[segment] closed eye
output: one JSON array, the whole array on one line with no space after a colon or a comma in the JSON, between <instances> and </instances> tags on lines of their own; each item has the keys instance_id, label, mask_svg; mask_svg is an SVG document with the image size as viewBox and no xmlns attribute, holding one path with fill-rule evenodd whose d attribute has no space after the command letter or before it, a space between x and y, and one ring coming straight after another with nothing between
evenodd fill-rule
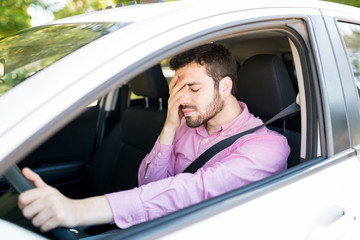
<instances>
[{"instance_id":1,"label":"closed eye","mask_svg":"<svg viewBox=\"0 0 360 240\"><path fill-rule=\"evenodd\" d=\"M192 92L198 92L200 89L200 84L197 82L193 82L188 84L189 88Z\"/></svg>"},{"instance_id":2,"label":"closed eye","mask_svg":"<svg viewBox=\"0 0 360 240\"><path fill-rule=\"evenodd\" d=\"M194 89L190 88L191 91L193 92L197 92L201 89Z\"/></svg>"}]
</instances>

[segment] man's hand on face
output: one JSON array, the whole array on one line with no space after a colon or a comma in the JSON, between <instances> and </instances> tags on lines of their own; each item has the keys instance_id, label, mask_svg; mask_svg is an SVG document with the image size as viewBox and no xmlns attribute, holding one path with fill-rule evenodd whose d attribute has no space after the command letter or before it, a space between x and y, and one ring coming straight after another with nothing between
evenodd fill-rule
<instances>
[{"instance_id":1,"label":"man's hand on face","mask_svg":"<svg viewBox=\"0 0 360 240\"><path fill-rule=\"evenodd\" d=\"M183 114L181 110L181 105L186 104L186 100L184 97L184 95L189 88L186 81L180 80L179 76L175 76L171 81L169 85L170 92L170 96L168 102L168 111L166 121L162 132L159 139L160 143L169 145L172 144L175 133L177 129L180 125Z\"/></svg>"},{"instance_id":2,"label":"man's hand on face","mask_svg":"<svg viewBox=\"0 0 360 240\"><path fill-rule=\"evenodd\" d=\"M41 179L39 175L35 173L28 168L24 168L23 171L24 176L34 184L36 188L26 191L19 195L18 201L18 205L23 214L27 219L31 220L34 226L39 228L42 231L48 231L58 226L73 227L77 225L76 210L72 201L74 201L64 196L57 190L49 186Z\"/></svg>"},{"instance_id":3,"label":"man's hand on face","mask_svg":"<svg viewBox=\"0 0 360 240\"><path fill-rule=\"evenodd\" d=\"M186 100L185 98L184 100L184 94L189 88L186 81L184 80L180 80L179 76L175 76L171 81L169 86L170 90L170 95L168 103L168 109L167 124L171 126L175 129L177 129L180 125L181 119L183 116L183 114L181 110L181 105L183 105Z\"/></svg>"}]
</instances>

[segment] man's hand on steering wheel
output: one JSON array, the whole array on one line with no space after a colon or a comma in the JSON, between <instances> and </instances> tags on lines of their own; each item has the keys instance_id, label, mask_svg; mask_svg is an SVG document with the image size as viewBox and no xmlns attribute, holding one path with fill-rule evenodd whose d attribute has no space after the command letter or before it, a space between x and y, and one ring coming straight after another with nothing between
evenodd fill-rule
<instances>
[{"instance_id":1,"label":"man's hand on steering wheel","mask_svg":"<svg viewBox=\"0 0 360 240\"><path fill-rule=\"evenodd\" d=\"M75 200L70 199L61 194L58 190L48 185L41 179L39 175L32 171L28 168L24 168L22 172L27 179L34 184L35 188L24 192L19 195L18 201L18 205L25 218L31 220L33 225L41 230L41 231L46 232L59 226L70 228L79 224L78 214Z\"/></svg>"}]
</instances>

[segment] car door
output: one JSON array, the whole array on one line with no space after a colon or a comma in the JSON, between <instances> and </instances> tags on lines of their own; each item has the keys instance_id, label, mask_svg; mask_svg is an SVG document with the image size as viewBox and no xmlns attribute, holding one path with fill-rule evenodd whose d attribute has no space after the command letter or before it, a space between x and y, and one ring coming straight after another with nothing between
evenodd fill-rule
<instances>
[{"instance_id":1,"label":"car door","mask_svg":"<svg viewBox=\"0 0 360 240\"><path fill-rule=\"evenodd\" d=\"M72 186L73 185L81 181L87 166L92 156L94 150L97 131L98 126L97 125L99 114L99 104L95 103L90 106L79 116L67 125L39 147L29 154L19 165L20 168L29 167L39 174L48 183L55 186L71 195L73 191ZM9 186L4 178L0 178L0 193L4 193L8 190Z\"/></svg>"},{"instance_id":2,"label":"car door","mask_svg":"<svg viewBox=\"0 0 360 240\"><path fill-rule=\"evenodd\" d=\"M336 31L339 33L332 36L332 44L336 50L335 53L338 62L346 104L351 138L351 145L356 152L359 159L360 141L360 103L359 99L360 89L360 48L359 44L360 38L360 20L357 15L344 15L334 19L337 21L331 21L327 18L327 24L329 31ZM359 207L360 199L354 199L347 207L344 211L344 216L342 222L344 230L345 229L351 233L354 239L359 238L360 234L359 226L355 224L356 219L359 215Z\"/></svg>"},{"instance_id":3,"label":"car door","mask_svg":"<svg viewBox=\"0 0 360 240\"><path fill-rule=\"evenodd\" d=\"M360 196L358 189L360 182L360 163L353 145L347 102L340 76L337 59L333 49L331 36L337 34L327 29L326 20L318 10L300 9L273 9L246 13L249 20L241 21L241 26L224 21L231 16L219 16L218 21L206 19L203 26L208 26L209 22L216 22L216 26L202 31L202 42L218 39L220 34L232 36L237 33L264 30L284 31L291 43L297 75L299 80L299 101L301 108L301 129L302 133L301 156L305 162L282 173L175 213L147 224L133 228L134 237L173 239L182 239L191 238L200 232L203 238L250 239L334 239L349 236L345 234L357 234L353 227L356 219L355 215L357 207L352 204L357 202ZM188 46L196 44L196 40L181 43ZM179 32L189 26L183 26L175 31ZM262 22L257 22L258 16L262 16ZM255 16L253 23L248 16ZM182 36L188 39L196 39L188 36ZM177 47L181 45L179 40Z\"/></svg>"}]
</instances>

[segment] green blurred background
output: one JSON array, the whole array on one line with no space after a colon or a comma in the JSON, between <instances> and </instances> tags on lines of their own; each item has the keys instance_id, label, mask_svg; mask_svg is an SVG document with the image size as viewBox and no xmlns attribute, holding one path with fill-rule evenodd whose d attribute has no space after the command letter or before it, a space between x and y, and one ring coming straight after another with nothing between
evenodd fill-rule
<instances>
[{"instance_id":1,"label":"green blurred background","mask_svg":"<svg viewBox=\"0 0 360 240\"><path fill-rule=\"evenodd\" d=\"M97 10L101 8L105 8L110 5L114 6L122 2L125 6L134 0L0 0L0 38L23 29L56 19L62 18L83 13ZM360 0L326 0L329 1L360 7ZM167 2L172 0L163 0ZM138 4L141 0L137 0Z\"/></svg>"}]
</instances>

